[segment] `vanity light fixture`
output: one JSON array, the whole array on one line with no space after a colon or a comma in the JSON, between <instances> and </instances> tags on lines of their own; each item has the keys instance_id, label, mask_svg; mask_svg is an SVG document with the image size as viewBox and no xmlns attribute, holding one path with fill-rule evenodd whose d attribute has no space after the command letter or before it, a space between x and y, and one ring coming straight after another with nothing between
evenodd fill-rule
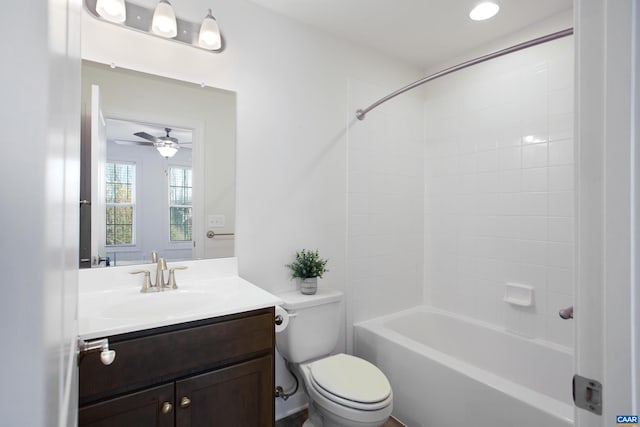
<instances>
[{"instance_id":1,"label":"vanity light fixture","mask_svg":"<svg viewBox=\"0 0 640 427\"><path fill-rule=\"evenodd\" d=\"M226 49L225 39L210 8L203 21L190 21L177 17L173 7L168 0L160 0L154 9L140 5L134 0L83 0L85 8L92 16L104 22L108 22L122 27L170 40L215 53L220 53Z\"/></svg>"},{"instance_id":2,"label":"vanity light fixture","mask_svg":"<svg viewBox=\"0 0 640 427\"><path fill-rule=\"evenodd\" d=\"M96 6L96 10L99 15L103 18L111 22L118 23L123 23L126 19L126 8L124 0L97 0Z\"/></svg>"},{"instance_id":3,"label":"vanity light fixture","mask_svg":"<svg viewBox=\"0 0 640 427\"><path fill-rule=\"evenodd\" d=\"M493 2L482 2L477 5L473 8L469 14L470 19L477 21L482 21L491 18L497 14L500 8L499 5Z\"/></svg>"},{"instance_id":4,"label":"vanity light fixture","mask_svg":"<svg viewBox=\"0 0 640 427\"><path fill-rule=\"evenodd\" d=\"M220 31L216 20L213 16L210 8L207 15L203 20L200 28L199 35L199 46L205 49L210 50L218 50L221 46L221 40Z\"/></svg>"},{"instance_id":5,"label":"vanity light fixture","mask_svg":"<svg viewBox=\"0 0 640 427\"><path fill-rule=\"evenodd\" d=\"M166 0L160 0L155 10L153 17L151 30L157 35L168 38L174 38L177 34L177 23L175 13L170 3Z\"/></svg>"}]
</instances>

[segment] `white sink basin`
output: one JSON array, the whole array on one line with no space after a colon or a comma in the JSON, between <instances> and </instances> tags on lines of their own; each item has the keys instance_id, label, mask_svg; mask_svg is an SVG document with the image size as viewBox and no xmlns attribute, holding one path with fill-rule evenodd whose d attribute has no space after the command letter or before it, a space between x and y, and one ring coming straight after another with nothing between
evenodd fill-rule
<instances>
[{"instance_id":1,"label":"white sink basin","mask_svg":"<svg viewBox=\"0 0 640 427\"><path fill-rule=\"evenodd\" d=\"M179 265L188 265L189 269L180 272L178 290L169 289L159 292L140 293L141 279L130 275L131 267L117 267L101 269L97 271L81 272L78 312L79 328L79 336L83 339L90 339L113 336L119 334L232 314L273 306L282 303L279 298L237 276L236 259L221 259L183 262Z\"/></svg>"}]
</instances>

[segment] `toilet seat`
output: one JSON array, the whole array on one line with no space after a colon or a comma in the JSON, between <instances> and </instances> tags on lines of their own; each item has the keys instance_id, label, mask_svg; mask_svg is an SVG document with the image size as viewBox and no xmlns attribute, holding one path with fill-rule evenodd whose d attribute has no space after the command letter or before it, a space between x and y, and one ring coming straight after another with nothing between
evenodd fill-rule
<instances>
[{"instance_id":1,"label":"toilet seat","mask_svg":"<svg viewBox=\"0 0 640 427\"><path fill-rule=\"evenodd\" d=\"M391 387L386 377L377 367L365 360L345 354L338 354L308 364L309 375L312 385L317 392L326 398L338 404L358 410L373 411L388 407L392 398Z\"/></svg>"}]
</instances>

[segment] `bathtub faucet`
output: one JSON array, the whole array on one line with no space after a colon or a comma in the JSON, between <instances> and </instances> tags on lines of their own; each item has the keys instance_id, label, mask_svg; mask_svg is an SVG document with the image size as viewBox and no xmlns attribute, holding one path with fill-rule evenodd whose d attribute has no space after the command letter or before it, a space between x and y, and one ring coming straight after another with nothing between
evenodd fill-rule
<instances>
[{"instance_id":1,"label":"bathtub faucet","mask_svg":"<svg viewBox=\"0 0 640 427\"><path fill-rule=\"evenodd\" d=\"M559 312L559 316L563 319L573 319L573 313L574 309L573 306L571 306L560 310Z\"/></svg>"}]
</instances>

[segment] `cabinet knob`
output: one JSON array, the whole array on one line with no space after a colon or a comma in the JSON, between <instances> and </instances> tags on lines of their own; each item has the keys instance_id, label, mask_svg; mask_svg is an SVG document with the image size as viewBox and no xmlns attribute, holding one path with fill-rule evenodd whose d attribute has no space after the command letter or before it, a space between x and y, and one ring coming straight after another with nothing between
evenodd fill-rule
<instances>
[{"instance_id":1,"label":"cabinet knob","mask_svg":"<svg viewBox=\"0 0 640 427\"><path fill-rule=\"evenodd\" d=\"M163 414L169 414L171 413L173 409L173 405L169 402L164 402L161 410Z\"/></svg>"},{"instance_id":2,"label":"cabinet knob","mask_svg":"<svg viewBox=\"0 0 640 427\"><path fill-rule=\"evenodd\" d=\"M182 397L180 403L180 407L184 409L189 408L191 404L191 400L188 397L184 396L186 397Z\"/></svg>"}]
</instances>

